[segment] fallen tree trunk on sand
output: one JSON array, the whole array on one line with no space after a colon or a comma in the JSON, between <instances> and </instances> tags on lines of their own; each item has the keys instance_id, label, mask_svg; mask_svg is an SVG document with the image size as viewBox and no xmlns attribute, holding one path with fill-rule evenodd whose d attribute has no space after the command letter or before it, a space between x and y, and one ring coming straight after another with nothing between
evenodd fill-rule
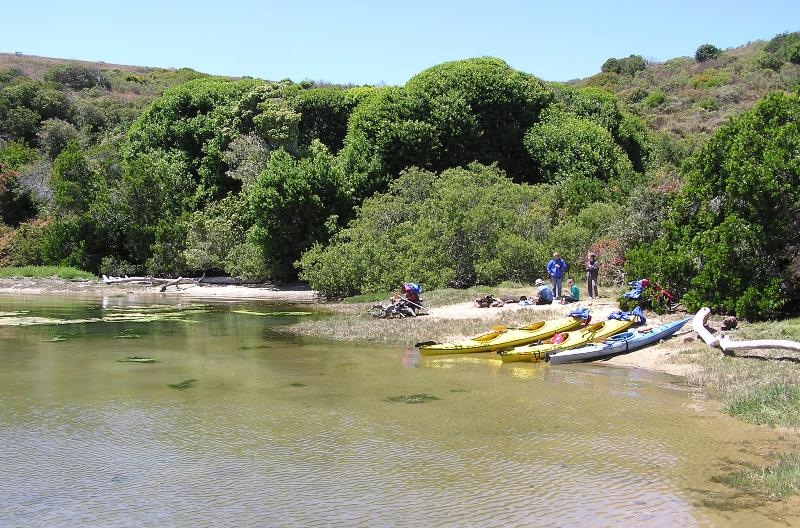
<instances>
[{"instance_id":1,"label":"fallen tree trunk on sand","mask_svg":"<svg viewBox=\"0 0 800 528\"><path fill-rule=\"evenodd\" d=\"M176 285L183 283L198 283L203 280L203 276L198 279L178 277L177 279L151 277L147 276L139 277L109 277L103 274L102 279L105 284L118 284L127 283L150 284L163 284L161 291L163 291L168 286Z\"/></svg>"},{"instance_id":2,"label":"fallen tree trunk on sand","mask_svg":"<svg viewBox=\"0 0 800 528\"><path fill-rule=\"evenodd\" d=\"M702 307L693 318L693 329L706 344L711 347L720 347L720 340L712 334L705 326L711 311L708 307Z\"/></svg>"},{"instance_id":3,"label":"fallen tree trunk on sand","mask_svg":"<svg viewBox=\"0 0 800 528\"><path fill-rule=\"evenodd\" d=\"M725 353L743 350L774 349L788 350L800 352L800 343L788 340L772 340L768 339L762 340L738 341L733 341L730 337L723 335L719 341L722 349Z\"/></svg>"},{"instance_id":4,"label":"fallen tree trunk on sand","mask_svg":"<svg viewBox=\"0 0 800 528\"><path fill-rule=\"evenodd\" d=\"M775 349L788 350L800 352L800 343L788 340L774 340L770 339L743 341L737 341L724 334L719 338L713 336L706 326L706 323L711 312L710 308L702 307L693 318L693 327L695 331L704 342L711 347L720 347L726 355L733 355L733 352L741 350Z\"/></svg>"}]
</instances>

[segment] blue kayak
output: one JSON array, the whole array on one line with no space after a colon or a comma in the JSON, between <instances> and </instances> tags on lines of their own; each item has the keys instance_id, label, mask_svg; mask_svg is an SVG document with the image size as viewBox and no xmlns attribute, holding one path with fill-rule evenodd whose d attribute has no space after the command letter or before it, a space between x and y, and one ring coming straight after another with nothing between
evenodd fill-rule
<instances>
[{"instance_id":1,"label":"blue kayak","mask_svg":"<svg viewBox=\"0 0 800 528\"><path fill-rule=\"evenodd\" d=\"M573 362L588 361L626 353L670 337L684 326L692 318L687 318L652 328L630 330L613 336L601 343L561 351L547 356L545 360L553 364L560 364Z\"/></svg>"}]
</instances>

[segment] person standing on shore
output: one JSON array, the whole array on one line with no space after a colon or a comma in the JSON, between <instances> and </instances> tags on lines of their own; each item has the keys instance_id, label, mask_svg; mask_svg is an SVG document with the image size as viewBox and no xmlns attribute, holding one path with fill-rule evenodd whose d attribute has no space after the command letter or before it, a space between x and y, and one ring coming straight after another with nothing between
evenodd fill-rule
<instances>
[{"instance_id":1,"label":"person standing on shore","mask_svg":"<svg viewBox=\"0 0 800 528\"><path fill-rule=\"evenodd\" d=\"M568 269L567 263L561 258L559 253L555 252L551 261L547 265L547 270L553 286L553 291L555 298L560 298L562 294L562 284L565 273Z\"/></svg>"},{"instance_id":2,"label":"person standing on shore","mask_svg":"<svg viewBox=\"0 0 800 528\"><path fill-rule=\"evenodd\" d=\"M599 262L597 262L595 253L589 252L587 258L586 266L587 274L587 289L589 298L592 299L599 297L597 284L599 272Z\"/></svg>"}]
</instances>

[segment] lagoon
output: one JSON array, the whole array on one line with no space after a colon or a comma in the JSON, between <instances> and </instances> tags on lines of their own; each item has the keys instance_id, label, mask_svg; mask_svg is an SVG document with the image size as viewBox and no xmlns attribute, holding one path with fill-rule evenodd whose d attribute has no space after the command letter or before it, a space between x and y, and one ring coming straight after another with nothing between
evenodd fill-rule
<instances>
[{"instance_id":1,"label":"lagoon","mask_svg":"<svg viewBox=\"0 0 800 528\"><path fill-rule=\"evenodd\" d=\"M293 336L273 330L303 317L326 317L316 306L234 301L194 306L172 305L182 316L170 319L98 321L110 314L146 312L164 299L132 296L99 298L0 296L0 312L26 312L25 316L88 322L56 325L0 326L0 526L578 526L750 526L797 518L797 502L770 503L743 496L713 479L770 448L781 449L781 437L718 413L716 404L675 376L603 365L503 364L490 356L419 357L414 350L382 345L342 343ZM122 362L128 357L152 357L154 363Z\"/></svg>"}]
</instances>

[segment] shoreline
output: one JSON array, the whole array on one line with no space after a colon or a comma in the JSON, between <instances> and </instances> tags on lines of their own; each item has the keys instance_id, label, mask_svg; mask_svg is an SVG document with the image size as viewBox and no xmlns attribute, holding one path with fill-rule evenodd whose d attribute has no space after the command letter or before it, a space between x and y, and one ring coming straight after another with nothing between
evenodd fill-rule
<instances>
[{"instance_id":1,"label":"shoreline","mask_svg":"<svg viewBox=\"0 0 800 528\"><path fill-rule=\"evenodd\" d=\"M101 281L74 281L52 278L24 278L20 279L0 279L0 295L24 296L35 295L106 297L146 297L151 301L155 298L167 300L184 299L196 301L262 301L288 303L316 304L332 312L343 326L361 325L362 329L361 341L391 343L378 337L389 337L384 330L400 327L419 334L415 339L419 341L430 339L430 332L441 332L441 327L449 327L439 338L445 340L469 337L489 330L493 325L513 325L562 316L578 306L590 309L595 321L602 320L618 308L613 298L602 298L566 305L521 306L515 303L493 308L476 308L471 301L446 303L428 307L429 314L412 319L386 320L374 319L364 314L371 303L346 304L321 302L316 292L305 285L299 284L276 285L272 284L242 285L218 284L181 284L179 288L172 286L165 292L160 292L161 285L127 283L121 284L107 284ZM673 362L672 357L697 342L695 332L683 330L666 342L597 362L616 367L642 369L686 377L702 369L698 364ZM326 321L310 324L299 323L282 328L288 333L326 337L335 340L352 339L351 335L325 331ZM648 323L656 325L675 318L648 314ZM396 340L397 345L408 345Z\"/></svg>"},{"instance_id":2,"label":"shoreline","mask_svg":"<svg viewBox=\"0 0 800 528\"><path fill-rule=\"evenodd\" d=\"M101 281L73 281L52 278L44 279L0 279L0 294L19 295L112 296L158 296L166 299L183 298L198 300L260 300L293 303L318 303L318 296L315 291L303 285L295 284L284 285L266 284L242 285L218 284L182 284L177 287L171 286L164 292L159 291L162 285L139 284L133 283L107 284Z\"/></svg>"}]
</instances>

